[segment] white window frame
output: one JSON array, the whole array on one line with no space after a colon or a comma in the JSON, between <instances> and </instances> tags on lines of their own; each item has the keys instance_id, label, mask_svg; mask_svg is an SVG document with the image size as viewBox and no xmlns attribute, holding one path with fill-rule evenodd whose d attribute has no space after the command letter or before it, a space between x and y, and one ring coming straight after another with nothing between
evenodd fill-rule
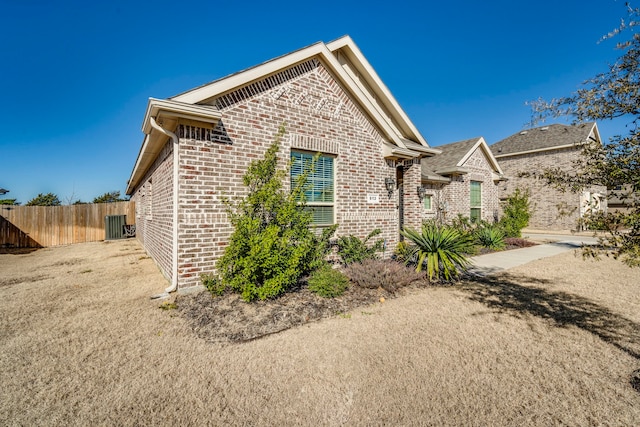
<instances>
[{"instance_id":1,"label":"white window frame","mask_svg":"<svg viewBox=\"0 0 640 427\"><path fill-rule=\"evenodd\" d=\"M332 167L331 175L332 193L332 201L329 202L325 201L320 201L306 200L305 203L307 208L313 209L313 207L331 207L332 212L331 215L331 223L324 222L320 223L313 221L311 225L318 227L327 227L336 224L336 208L337 204L336 189L336 156L325 153L319 153L321 158L326 158L331 159ZM295 163L294 155L300 155L309 158L315 157L318 153L312 153L308 151L295 149L291 149L290 159L292 163L290 173L290 184L293 185L296 177L293 176Z\"/></svg>"}]
</instances>

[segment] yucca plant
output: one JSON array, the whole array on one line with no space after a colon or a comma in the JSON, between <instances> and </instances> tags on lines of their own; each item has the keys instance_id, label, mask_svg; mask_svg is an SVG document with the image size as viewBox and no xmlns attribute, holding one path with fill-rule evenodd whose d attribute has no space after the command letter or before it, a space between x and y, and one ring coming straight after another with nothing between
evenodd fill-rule
<instances>
[{"instance_id":1,"label":"yucca plant","mask_svg":"<svg viewBox=\"0 0 640 427\"><path fill-rule=\"evenodd\" d=\"M416 271L420 272L425 266L430 280L451 280L457 277L459 273L467 270L471 263L466 255L473 242L471 237L449 226L436 224L432 222L424 222L420 231L410 228L406 228L401 232L403 236L413 242L411 261L416 263Z\"/></svg>"},{"instance_id":2,"label":"yucca plant","mask_svg":"<svg viewBox=\"0 0 640 427\"><path fill-rule=\"evenodd\" d=\"M475 233L476 241L482 246L490 249L496 251L504 250L506 246L505 241L505 233L502 229L497 226L490 225L486 225L477 229Z\"/></svg>"}]
</instances>

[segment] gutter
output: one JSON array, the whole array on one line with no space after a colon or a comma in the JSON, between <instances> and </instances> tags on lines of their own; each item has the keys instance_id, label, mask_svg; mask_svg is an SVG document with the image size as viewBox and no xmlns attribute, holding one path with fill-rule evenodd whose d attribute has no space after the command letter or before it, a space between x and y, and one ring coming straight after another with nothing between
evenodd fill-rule
<instances>
[{"instance_id":1,"label":"gutter","mask_svg":"<svg viewBox=\"0 0 640 427\"><path fill-rule=\"evenodd\" d=\"M178 224L179 183L179 140L176 134L165 129L158 125L154 117L150 116L149 121L152 128L157 130L167 136L171 137L173 144L173 206L172 219L173 225L172 248L172 278L171 285L165 289L164 293L151 298L160 298L167 297L168 293L176 291L178 284Z\"/></svg>"}]
</instances>

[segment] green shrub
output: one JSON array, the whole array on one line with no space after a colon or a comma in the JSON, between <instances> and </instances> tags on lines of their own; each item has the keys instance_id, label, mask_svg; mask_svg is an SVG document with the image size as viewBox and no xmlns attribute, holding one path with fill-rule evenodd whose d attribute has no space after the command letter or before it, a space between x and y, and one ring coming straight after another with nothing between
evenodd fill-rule
<instances>
[{"instance_id":1,"label":"green shrub","mask_svg":"<svg viewBox=\"0 0 640 427\"><path fill-rule=\"evenodd\" d=\"M201 281L204 287L212 294L216 296L219 296L223 294L225 290L225 284L221 281L219 277L213 274L201 274Z\"/></svg>"},{"instance_id":2,"label":"green shrub","mask_svg":"<svg viewBox=\"0 0 640 427\"><path fill-rule=\"evenodd\" d=\"M377 239L371 247L367 246L368 241L373 237L379 235L382 231L379 229L374 229L363 241L354 235L342 236L338 239L338 254L345 265L348 265L357 262L361 262L367 259L373 259L377 258L376 252L382 251L384 243L384 239Z\"/></svg>"},{"instance_id":3,"label":"green shrub","mask_svg":"<svg viewBox=\"0 0 640 427\"><path fill-rule=\"evenodd\" d=\"M411 254L411 246L405 241L402 241L398 242L394 251L394 256L396 260L400 262L404 262L408 260L410 258Z\"/></svg>"},{"instance_id":4,"label":"green shrub","mask_svg":"<svg viewBox=\"0 0 640 427\"><path fill-rule=\"evenodd\" d=\"M472 235L478 225L478 222L473 222L470 218L458 213L456 217L451 220L450 227L458 231L459 233L463 234Z\"/></svg>"},{"instance_id":5,"label":"green shrub","mask_svg":"<svg viewBox=\"0 0 640 427\"><path fill-rule=\"evenodd\" d=\"M505 234L503 230L499 227L494 225L485 225L477 229L475 233L476 242L482 246L489 249L497 251L505 249L506 245L504 240L505 238Z\"/></svg>"},{"instance_id":6,"label":"green shrub","mask_svg":"<svg viewBox=\"0 0 640 427\"><path fill-rule=\"evenodd\" d=\"M393 293L400 288L404 287L417 282L426 282L425 274L417 271L404 265L399 262L390 260L371 259L365 260L361 263L355 263L351 264L345 268L345 273L351 280L356 285L363 288L374 289L381 287L388 292Z\"/></svg>"},{"instance_id":7,"label":"green shrub","mask_svg":"<svg viewBox=\"0 0 640 427\"><path fill-rule=\"evenodd\" d=\"M450 226L436 224L432 222L424 222L420 232L410 228L406 228L401 232L403 236L412 241L414 245L410 262L416 263L416 271L421 271L423 267L426 267L429 280L451 280L459 275L459 271L465 272L470 264L466 253L474 241L471 237Z\"/></svg>"},{"instance_id":8,"label":"green shrub","mask_svg":"<svg viewBox=\"0 0 640 427\"><path fill-rule=\"evenodd\" d=\"M284 131L283 126L262 159L252 162L242 180L249 191L247 196L234 204L226 199L227 212L234 229L223 255L216 264L223 286L241 294L244 300L266 299L276 297L296 285L300 277L322 265L330 247L328 242L338 226L327 227L319 237L311 229L312 219L311 212L305 210L304 195L310 170L306 171L298 177L290 192L283 191L282 185L287 173L286 169L277 170L278 160L277 154Z\"/></svg>"},{"instance_id":9,"label":"green shrub","mask_svg":"<svg viewBox=\"0 0 640 427\"><path fill-rule=\"evenodd\" d=\"M323 297L330 298L336 297L342 295L347 288L349 283L349 278L339 271L333 268L329 265L326 265L312 272L308 280L308 286L311 291Z\"/></svg>"},{"instance_id":10,"label":"green shrub","mask_svg":"<svg viewBox=\"0 0 640 427\"><path fill-rule=\"evenodd\" d=\"M521 237L521 230L528 226L528 225L532 210L529 198L530 194L528 189L523 191L518 188L516 188L514 192L509 196L503 210L503 215L499 222L500 227L504 230L506 237Z\"/></svg>"}]
</instances>

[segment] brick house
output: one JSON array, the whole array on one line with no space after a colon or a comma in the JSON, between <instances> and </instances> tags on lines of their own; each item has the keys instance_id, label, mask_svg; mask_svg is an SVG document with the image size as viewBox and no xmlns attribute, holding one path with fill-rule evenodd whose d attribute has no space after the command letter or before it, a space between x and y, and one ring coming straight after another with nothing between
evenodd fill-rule
<instances>
[{"instance_id":1,"label":"brick house","mask_svg":"<svg viewBox=\"0 0 640 427\"><path fill-rule=\"evenodd\" d=\"M422 179L421 160L441 152L429 146L351 39L346 36L329 43L318 43L164 100L149 98L142 126L145 136L126 190L136 203L137 237L172 285L166 291L183 290L200 284L200 273L212 271L232 232L221 199L247 194L241 179L251 161L262 157L281 124L286 128L279 155L283 169L291 159L302 160L318 152L323 156L312 178L319 191L307 203L314 211L314 221L319 226L338 223L338 234L353 234L363 237L375 228L380 228L389 248L394 248L399 238L399 229L405 225L419 227L424 215L423 205L417 191Z\"/></svg>"},{"instance_id":2,"label":"brick house","mask_svg":"<svg viewBox=\"0 0 640 427\"><path fill-rule=\"evenodd\" d=\"M516 188L529 189L533 211L528 228L550 230L574 230L579 228L579 220L588 210L607 210L606 188L601 186L593 186L576 193L570 191L562 192L551 187L537 173L549 168L560 168L566 171L574 170L574 162L581 156L583 145L592 143L601 144L601 139L596 122L575 125L554 124L521 131L490 146L491 150L508 179L499 185L499 198L504 201ZM528 172L526 176L521 175Z\"/></svg>"},{"instance_id":3,"label":"brick house","mask_svg":"<svg viewBox=\"0 0 640 427\"><path fill-rule=\"evenodd\" d=\"M448 222L459 214L474 220L480 219L491 222L497 221L499 210L498 185L504 181L503 173L497 161L483 138L479 137L436 147L443 152L435 156L422 159L421 163L424 217L440 219L444 222Z\"/></svg>"}]
</instances>

